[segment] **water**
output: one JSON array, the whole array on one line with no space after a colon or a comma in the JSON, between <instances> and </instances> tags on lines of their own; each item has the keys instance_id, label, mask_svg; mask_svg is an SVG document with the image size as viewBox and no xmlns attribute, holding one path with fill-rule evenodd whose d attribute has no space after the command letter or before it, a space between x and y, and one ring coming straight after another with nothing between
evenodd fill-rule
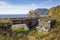
<instances>
[{"instance_id":1,"label":"water","mask_svg":"<svg viewBox=\"0 0 60 40\"><path fill-rule=\"evenodd\" d=\"M0 15L0 18L23 18L28 17L27 14L17 14L11 15L13 14L8 15L4 14L6 15Z\"/></svg>"},{"instance_id":2,"label":"water","mask_svg":"<svg viewBox=\"0 0 60 40\"><path fill-rule=\"evenodd\" d=\"M47 17L49 15L45 14L40 14L41 17Z\"/></svg>"},{"instance_id":3,"label":"water","mask_svg":"<svg viewBox=\"0 0 60 40\"><path fill-rule=\"evenodd\" d=\"M16 24L11 26L20 27L21 25L21 27L26 25L24 24Z\"/></svg>"},{"instance_id":4,"label":"water","mask_svg":"<svg viewBox=\"0 0 60 40\"><path fill-rule=\"evenodd\" d=\"M0 18L25 18L29 16L26 14L17 14L11 15L13 14L8 15L4 14L6 15L0 15ZM40 14L41 17L45 17L49 15L46 14Z\"/></svg>"}]
</instances>

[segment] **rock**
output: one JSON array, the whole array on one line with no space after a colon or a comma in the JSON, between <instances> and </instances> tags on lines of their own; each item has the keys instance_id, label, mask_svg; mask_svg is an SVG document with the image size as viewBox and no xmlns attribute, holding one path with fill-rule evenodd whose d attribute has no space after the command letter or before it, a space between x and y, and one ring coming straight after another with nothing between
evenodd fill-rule
<instances>
[{"instance_id":1,"label":"rock","mask_svg":"<svg viewBox=\"0 0 60 40\"><path fill-rule=\"evenodd\" d=\"M48 32L50 29L50 24L48 23L49 22L39 21L39 23L37 27L36 26L37 32Z\"/></svg>"}]
</instances>

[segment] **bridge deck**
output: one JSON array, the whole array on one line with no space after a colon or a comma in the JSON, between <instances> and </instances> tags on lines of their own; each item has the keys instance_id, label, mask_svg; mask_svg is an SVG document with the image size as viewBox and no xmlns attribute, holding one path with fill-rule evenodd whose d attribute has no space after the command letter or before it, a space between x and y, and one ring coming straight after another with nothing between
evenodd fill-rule
<instances>
[{"instance_id":1,"label":"bridge deck","mask_svg":"<svg viewBox=\"0 0 60 40\"><path fill-rule=\"evenodd\" d=\"M12 20L13 24L22 24L26 23L27 24L31 21L37 20L37 18L9 18Z\"/></svg>"}]
</instances>

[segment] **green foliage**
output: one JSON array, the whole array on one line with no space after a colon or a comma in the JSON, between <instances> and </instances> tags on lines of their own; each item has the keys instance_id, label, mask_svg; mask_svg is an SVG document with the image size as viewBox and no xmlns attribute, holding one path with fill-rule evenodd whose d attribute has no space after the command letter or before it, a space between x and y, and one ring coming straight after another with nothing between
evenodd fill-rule
<instances>
[{"instance_id":1,"label":"green foliage","mask_svg":"<svg viewBox=\"0 0 60 40\"><path fill-rule=\"evenodd\" d=\"M35 36L37 32L34 30L33 30L29 32L29 35Z\"/></svg>"},{"instance_id":2,"label":"green foliage","mask_svg":"<svg viewBox=\"0 0 60 40\"><path fill-rule=\"evenodd\" d=\"M30 18L34 16L38 18L39 17L39 13L33 10L29 11L29 14L28 15Z\"/></svg>"},{"instance_id":3,"label":"green foliage","mask_svg":"<svg viewBox=\"0 0 60 40\"><path fill-rule=\"evenodd\" d=\"M18 33L22 33L27 34L28 32L28 30L26 30L25 31L24 26L18 26L16 27L12 27L12 31Z\"/></svg>"},{"instance_id":4,"label":"green foliage","mask_svg":"<svg viewBox=\"0 0 60 40\"><path fill-rule=\"evenodd\" d=\"M43 32L39 33L34 30L33 30L29 32L29 35L34 36L37 38L41 37L40 38L50 35L49 34L51 33L47 32Z\"/></svg>"},{"instance_id":5,"label":"green foliage","mask_svg":"<svg viewBox=\"0 0 60 40\"><path fill-rule=\"evenodd\" d=\"M34 14L38 19L39 17L39 16L38 12L34 12Z\"/></svg>"},{"instance_id":6,"label":"green foliage","mask_svg":"<svg viewBox=\"0 0 60 40\"><path fill-rule=\"evenodd\" d=\"M25 34L13 36L9 36L8 32L7 35L3 35L3 36L0 35L1 36L0 39L1 40L27 40L27 36Z\"/></svg>"},{"instance_id":7,"label":"green foliage","mask_svg":"<svg viewBox=\"0 0 60 40\"><path fill-rule=\"evenodd\" d=\"M36 37L40 37L41 38L49 35L51 33L47 32L41 32L43 33L38 33L37 32Z\"/></svg>"},{"instance_id":8,"label":"green foliage","mask_svg":"<svg viewBox=\"0 0 60 40\"><path fill-rule=\"evenodd\" d=\"M48 36L46 36L45 40L60 40L60 21L59 17L55 19L57 20L56 21L55 28L54 28L49 31L50 33L50 35Z\"/></svg>"},{"instance_id":9,"label":"green foliage","mask_svg":"<svg viewBox=\"0 0 60 40\"><path fill-rule=\"evenodd\" d=\"M3 19L5 18L1 19L0 18L0 23L8 23L6 24L11 23L13 22L9 19L7 18Z\"/></svg>"},{"instance_id":10,"label":"green foliage","mask_svg":"<svg viewBox=\"0 0 60 40\"><path fill-rule=\"evenodd\" d=\"M18 27L14 27L13 26L12 31L19 33L17 32L24 31L24 27L20 27L22 26Z\"/></svg>"},{"instance_id":11,"label":"green foliage","mask_svg":"<svg viewBox=\"0 0 60 40\"><path fill-rule=\"evenodd\" d=\"M21 35L17 36L17 35L12 37L8 35L10 34L6 33L8 34L4 36L4 39L3 39L2 32L1 30L0 33L1 34L0 37L1 40L3 40L7 39L5 40L28 40L27 35L30 35L30 36L35 37L38 39L42 39L49 40L60 40L60 24L59 26L60 22L60 19L59 18L55 20L57 21L57 22L55 26L56 26L56 27L52 29L48 32L45 32L39 33L34 30L28 31L30 32L23 30L25 28L21 27L23 28L19 27L17 28L13 28L13 31L17 31L18 33L21 32L24 34L20 36ZM53 19L54 18L50 17L51 19L49 19L47 16L46 20L50 20ZM28 33L26 36L26 34L23 33ZM41 19L42 19L42 18L41 17ZM44 19L44 18L43 17L43 19Z\"/></svg>"},{"instance_id":12,"label":"green foliage","mask_svg":"<svg viewBox=\"0 0 60 40\"><path fill-rule=\"evenodd\" d=\"M30 10L28 16L28 17L32 18L32 14Z\"/></svg>"}]
</instances>

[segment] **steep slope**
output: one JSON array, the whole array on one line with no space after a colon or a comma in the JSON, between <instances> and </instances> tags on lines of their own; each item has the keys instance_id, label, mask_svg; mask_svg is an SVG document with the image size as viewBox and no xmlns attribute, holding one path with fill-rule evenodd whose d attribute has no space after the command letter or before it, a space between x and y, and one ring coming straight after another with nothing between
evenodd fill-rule
<instances>
[{"instance_id":1,"label":"steep slope","mask_svg":"<svg viewBox=\"0 0 60 40\"><path fill-rule=\"evenodd\" d=\"M40 14L45 14L45 12L49 9L43 8L39 8L34 10L36 11Z\"/></svg>"},{"instance_id":2,"label":"steep slope","mask_svg":"<svg viewBox=\"0 0 60 40\"><path fill-rule=\"evenodd\" d=\"M49 16L60 16L60 5L55 7L50 8L47 12Z\"/></svg>"}]
</instances>

